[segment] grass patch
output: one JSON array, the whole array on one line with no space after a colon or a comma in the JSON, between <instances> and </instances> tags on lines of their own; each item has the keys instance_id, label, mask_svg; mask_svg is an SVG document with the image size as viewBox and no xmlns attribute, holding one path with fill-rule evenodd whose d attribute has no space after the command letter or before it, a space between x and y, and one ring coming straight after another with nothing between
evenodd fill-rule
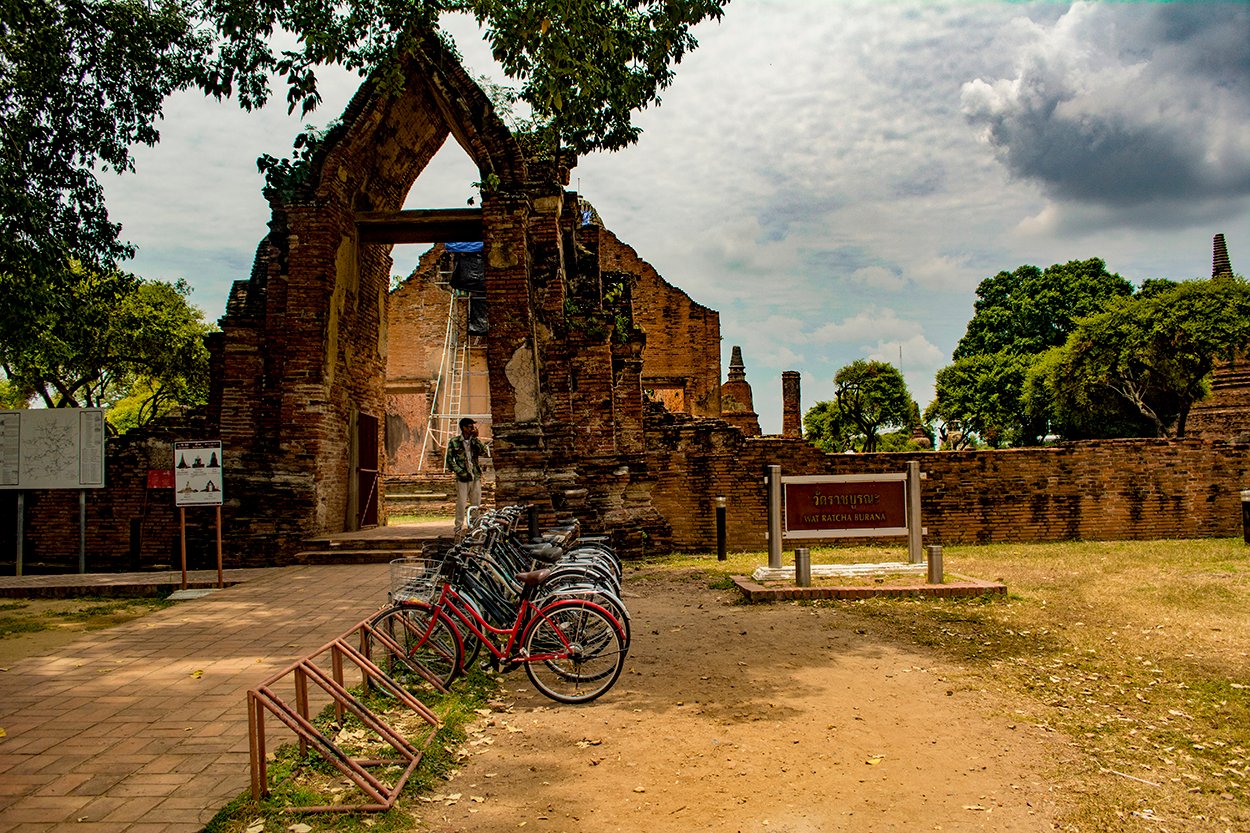
<instances>
[{"instance_id":1,"label":"grass patch","mask_svg":"<svg viewBox=\"0 0 1250 833\"><path fill-rule=\"evenodd\" d=\"M405 525L430 522L442 522L454 520L454 515L449 513L424 513L422 514L390 514L387 518L387 525L392 526Z\"/></svg>"},{"instance_id":2,"label":"grass patch","mask_svg":"<svg viewBox=\"0 0 1250 833\"><path fill-rule=\"evenodd\" d=\"M49 630L92 631L114 626L169 606L174 603L153 597L122 598L100 597L79 597L67 599L40 599L0 604L0 638Z\"/></svg>"},{"instance_id":3,"label":"grass patch","mask_svg":"<svg viewBox=\"0 0 1250 833\"><path fill-rule=\"evenodd\" d=\"M235 798L214 817L205 828L205 833L242 833L246 831L276 833L302 822L314 831L387 833L419 829L426 804L447 799L434 794L454 775L460 761L470 754L463 748L475 721L507 707L495 699L499 689L499 676L478 669L457 681L453 692L440 696L427 689L418 695L443 721L394 807L385 813L291 813L291 807L365 803L369 800L317 753L300 757L296 743L281 746L268 763L270 796L256 803L248 791ZM375 756L377 748L369 746L358 720L350 717L341 725L335 723L333 710L328 706L314 722L352 757ZM424 730L424 723L390 699L376 694L366 700L366 705L408 738ZM385 770L372 772L388 782ZM391 774L398 776L398 765Z\"/></svg>"}]
</instances>

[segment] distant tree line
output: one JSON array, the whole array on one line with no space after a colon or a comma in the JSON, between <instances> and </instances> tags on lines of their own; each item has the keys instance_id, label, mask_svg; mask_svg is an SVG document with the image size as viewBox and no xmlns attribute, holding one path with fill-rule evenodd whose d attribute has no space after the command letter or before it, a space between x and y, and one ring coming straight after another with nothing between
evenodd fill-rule
<instances>
[{"instance_id":1,"label":"distant tree line","mask_svg":"<svg viewBox=\"0 0 1250 833\"><path fill-rule=\"evenodd\" d=\"M888 363L856 361L835 375L835 399L815 405L804 418L808 438L828 451L875 450L882 444L877 429L891 429L886 445L917 448L917 437L947 448L1029 446L1051 441L1129 437L1182 437L1191 407L1209 393L1210 374L1219 360L1230 360L1250 347L1250 283L1232 274L1181 282L1152 278L1136 289L1097 258L1052 265L1044 270L1028 265L987 278L978 286L973 316L948 365L937 373L934 399L922 415L911 417L899 394L911 402L900 374ZM877 421L853 416L864 413L882 415Z\"/></svg>"}]
</instances>

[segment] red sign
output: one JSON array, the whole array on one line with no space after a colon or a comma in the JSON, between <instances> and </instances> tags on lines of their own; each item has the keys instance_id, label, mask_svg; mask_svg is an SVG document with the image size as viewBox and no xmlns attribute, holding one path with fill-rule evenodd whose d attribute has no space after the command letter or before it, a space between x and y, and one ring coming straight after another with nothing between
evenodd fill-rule
<instances>
[{"instance_id":1,"label":"red sign","mask_svg":"<svg viewBox=\"0 0 1250 833\"><path fill-rule=\"evenodd\" d=\"M160 469L156 470L148 470L147 475L147 489L173 489L175 484L174 479L174 472L170 469Z\"/></svg>"},{"instance_id":2,"label":"red sign","mask_svg":"<svg viewBox=\"0 0 1250 833\"><path fill-rule=\"evenodd\" d=\"M873 481L784 483L785 524L787 532L835 530L881 530L896 534L907 527L905 481L900 479Z\"/></svg>"}]
</instances>

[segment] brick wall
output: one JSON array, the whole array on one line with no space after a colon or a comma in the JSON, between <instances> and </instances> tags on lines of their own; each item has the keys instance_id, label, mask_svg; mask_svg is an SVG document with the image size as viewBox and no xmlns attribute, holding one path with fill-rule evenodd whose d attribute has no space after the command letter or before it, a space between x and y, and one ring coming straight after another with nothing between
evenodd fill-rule
<instances>
[{"instance_id":1,"label":"brick wall","mask_svg":"<svg viewBox=\"0 0 1250 833\"><path fill-rule=\"evenodd\" d=\"M1250 445L1242 443L1142 439L1074 443L1048 448L904 454L826 455L800 439L777 437L747 439L716 420L689 420L666 416L655 420L648 435L649 467L655 478L652 494L657 508L670 522L675 547L706 549L713 541L714 497L728 497L728 538L731 549L765 549L767 524L764 474L768 464L779 464L784 475L871 473L904 470L907 460L918 460L927 476L922 488L922 511L930 542L953 544L1040 541L1138 539L1229 536L1241 534L1240 489L1250 487Z\"/></svg>"},{"instance_id":2,"label":"brick wall","mask_svg":"<svg viewBox=\"0 0 1250 833\"><path fill-rule=\"evenodd\" d=\"M685 411L695 416L719 416L721 412L720 395L721 377L719 313L694 301L683 291L664 280L652 265L641 259L633 248L622 242L607 228L599 230L598 249L602 270L624 272L637 277L632 290L634 322L647 336L643 355L642 382L644 388L680 388L684 393L680 399Z\"/></svg>"}]
</instances>

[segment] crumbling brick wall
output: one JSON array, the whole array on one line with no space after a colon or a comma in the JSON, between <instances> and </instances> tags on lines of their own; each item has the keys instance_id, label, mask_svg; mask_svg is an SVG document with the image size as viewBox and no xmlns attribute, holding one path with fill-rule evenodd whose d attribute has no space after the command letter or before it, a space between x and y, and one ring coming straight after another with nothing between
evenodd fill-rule
<instances>
[{"instance_id":1,"label":"crumbling brick wall","mask_svg":"<svg viewBox=\"0 0 1250 833\"><path fill-rule=\"evenodd\" d=\"M783 475L846 474L903 471L908 460L918 460L927 476L922 488L922 515L932 543L958 544L1042 541L1142 539L1227 536L1241 534L1240 489L1250 482L1250 445L1243 443L1141 439L1070 443L1055 447L979 451L829 455L798 438L770 437L747 439L717 420L695 420L666 416L654 419L648 434L648 456L655 483L651 493L657 509L671 522L673 545L679 549L706 549L713 544L714 497L728 498L728 541L732 549L766 550L767 495L763 480L768 464L781 465Z\"/></svg>"},{"instance_id":2,"label":"crumbling brick wall","mask_svg":"<svg viewBox=\"0 0 1250 833\"><path fill-rule=\"evenodd\" d=\"M671 392L665 398L666 408L680 403L680 410L695 416L719 416L721 412L720 392L721 388L720 331L719 313L692 300L687 293L669 283L631 247L606 228L599 228L598 248L602 270L627 273L635 278L632 290L634 322L647 336L643 353L642 382L644 389Z\"/></svg>"}]
</instances>

